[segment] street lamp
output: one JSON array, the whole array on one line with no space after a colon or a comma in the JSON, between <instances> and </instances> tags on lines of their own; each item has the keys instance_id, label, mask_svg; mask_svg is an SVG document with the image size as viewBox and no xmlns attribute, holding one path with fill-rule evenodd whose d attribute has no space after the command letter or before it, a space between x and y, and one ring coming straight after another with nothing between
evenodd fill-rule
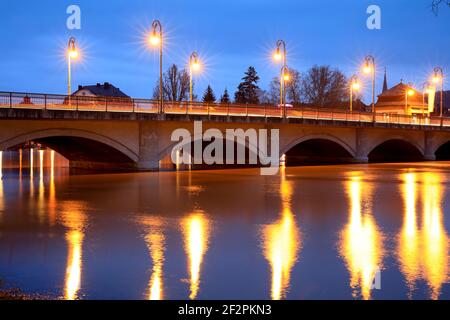
<instances>
[{"instance_id":1,"label":"street lamp","mask_svg":"<svg viewBox=\"0 0 450 320\"><path fill-rule=\"evenodd\" d=\"M189 61L190 75L190 83L189 100L192 104L193 100L193 72L199 71L201 66L200 65L197 52L193 52L190 57Z\"/></svg>"},{"instance_id":2,"label":"street lamp","mask_svg":"<svg viewBox=\"0 0 450 320\"><path fill-rule=\"evenodd\" d=\"M422 88L422 117L424 117L425 111L425 95L427 94L429 98L429 94L430 95L432 89L430 84L427 80L427 82L424 82Z\"/></svg>"},{"instance_id":3,"label":"street lamp","mask_svg":"<svg viewBox=\"0 0 450 320\"><path fill-rule=\"evenodd\" d=\"M280 104L282 107L285 103L285 85L284 72L283 74L284 69L287 69L286 55L286 45L284 41L282 40L278 40L276 44L276 50L273 56L273 57L276 62L280 62L281 61L283 66L282 71L280 78ZM280 51L282 50L283 52Z\"/></svg>"},{"instance_id":4,"label":"street lamp","mask_svg":"<svg viewBox=\"0 0 450 320\"><path fill-rule=\"evenodd\" d=\"M363 70L364 73L372 76L372 105L373 121L375 121L375 84L376 68L375 59L373 56L369 55L365 57L365 64Z\"/></svg>"},{"instance_id":5,"label":"street lamp","mask_svg":"<svg viewBox=\"0 0 450 320\"><path fill-rule=\"evenodd\" d=\"M410 85L406 88L405 93L405 114L408 114L408 101L409 97L411 97L415 95L415 91L410 87L413 85Z\"/></svg>"},{"instance_id":6,"label":"street lamp","mask_svg":"<svg viewBox=\"0 0 450 320\"><path fill-rule=\"evenodd\" d=\"M443 109L443 90L444 74L443 69L440 67L435 67L434 70L434 75L432 80L434 84L441 84L440 101L440 111L441 123L442 125Z\"/></svg>"},{"instance_id":7,"label":"street lamp","mask_svg":"<svg viewBox=\"0 0 450 320\"><path fill-rule=\"evenodd\" d=\"M78 58L79 57L79 53L76 47L76 41L74 37L70 37L72 38L69 38L67 55L68 61L68 94L69 100L70 102L71 90L71 68L72 60L74 60Z\"/></svg>"},{"instance_id":8,"label":"street lamp","mask_svg":"<svg viewBox=\"0 0 450 320\"><path fill-rule=\"evenodd\" d=\"M350 112L353 112L353 95L354 91L358 91L360 88L360 84L356 75L353 75L350 80Z\"/></svg>"},{"instance_id":9,"label":"street lamp","mask_svg":"<svg viewBox=\"0 0 450 320\"><path fill-rule=\"evenodd\" d=\"M159 20L154 20L152 24L152 32L150 38L150 42L151 46L155 47L159 47L160 53L160 63L159 88L159 98L160 100L159 113L163 113L164 109L163 86L163 31L162 26Z\"/></svg>"},{"instance_id":10,"label":"street lamp","mask_svg":"<svg viewBox=\"0 0 450 320\"><path fill-rule=\"evenodd\" d=\"M286 89L285 91L286 82L290 81L290 75L288 67L285 65L284 65L281 70L281 77L283 85L282 88L283 96L282 100L283 102L282 106L283 110L283 117L285 117L287 116L286 103Z\"/></svg>"}]
</instances>

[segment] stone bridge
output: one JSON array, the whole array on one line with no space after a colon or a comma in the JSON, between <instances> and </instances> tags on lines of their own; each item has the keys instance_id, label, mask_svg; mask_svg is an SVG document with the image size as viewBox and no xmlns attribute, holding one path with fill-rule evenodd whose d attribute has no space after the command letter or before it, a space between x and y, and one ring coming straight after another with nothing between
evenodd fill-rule
<instances>
[{"instance_id":1,"label":"stone bridge","mask_svg":"<svg viewBox=\"0 0 450 320\"><path fill-rule=\"evenodd\" d=\"M287 163L306 162L310 163L319 162L334 163L346 162L361 163L385 161L420 161L445 160L450 159L450 128L443 126L344 121L297 118L266 118L242 116L171 114L104 112L63 111L59 110L29 110L13 109L0 109L0 151L11 150L32 141L48 147L63 155L69 160L72 167L95 168L125 168L143 170L158 170L163 162L167 162L174 144L171 140L173 130L183 128L193 131L194 121L203 121L203 129L216 128L222 131L235 128L274 129L280 129L280 157L285 154Z\"/></svg>"}]
</instances>

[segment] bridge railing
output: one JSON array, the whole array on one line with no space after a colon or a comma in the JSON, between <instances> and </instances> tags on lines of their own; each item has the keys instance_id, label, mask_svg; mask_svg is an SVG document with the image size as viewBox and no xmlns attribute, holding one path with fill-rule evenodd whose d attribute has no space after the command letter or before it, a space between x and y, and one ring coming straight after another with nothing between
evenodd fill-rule
<instances>
[{"instance_id":1,"label":"bridge railing","mask_svg":"<svg viewBox=\"0 0 450 320\"><path fill-rule=\"evenodd\" d=\"M82 111L140 113L159 113L159 100L142 99L88 96L75 96L11 92L0 92L0 108L40 110ZM291 118L357 122L373 122L389 124L396 124L430 126L443 126L450 127L450 118L430 117L426 115L418 114L410 116L406 115L378 113L374 116L371 112L352 112L342 109L315 108L310 106L298 107L287 106L285 111L286 117ZM170 102L164 101L164 114L209 115L235 117L250 117L279 118L283 117L283 110L279 106L265 105L219 104L208 104L196 102Z\"/></svg>"}]
</instances>

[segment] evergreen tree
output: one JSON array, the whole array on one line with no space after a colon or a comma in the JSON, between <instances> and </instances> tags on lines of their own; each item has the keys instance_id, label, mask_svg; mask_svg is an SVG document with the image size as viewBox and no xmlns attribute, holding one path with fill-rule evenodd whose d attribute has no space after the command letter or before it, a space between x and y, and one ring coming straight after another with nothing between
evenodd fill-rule
<instances>
[{"instance_id":1,"label":"evergreen tree","mask_svg":"<svg viewBox=\"0 0 450 320\"><path fill-rule=\"evenodd\" d=\"M237 92L235 94L235 100L237 103L250 104L259 104L259 88L257 84L260 79L254 67L250 66L242 79L243 81L239 84Z\"/></svg>"},{"instance_id":2,"label":"evergreen tree","mask_svg":"<svg viewBox=\"0 0 450 320\"><path fill-rule=\"evenodd\" d=\"M202 99L204 103L215 103L216 99L215 95L210 85L209 84L203 96L203 99Z\"/></svg>"},{"instance_id":3,"label":"evergreen tree","mask_svg":"<svg viewBox=\"0 0 450 320\"><path fill-rule=\"evenodd\" d=\"M220 102L223 104L229 104L230 102L230 97L227 89L226 88L222 96L221 97Z\"/></svg>"}]
</instances>

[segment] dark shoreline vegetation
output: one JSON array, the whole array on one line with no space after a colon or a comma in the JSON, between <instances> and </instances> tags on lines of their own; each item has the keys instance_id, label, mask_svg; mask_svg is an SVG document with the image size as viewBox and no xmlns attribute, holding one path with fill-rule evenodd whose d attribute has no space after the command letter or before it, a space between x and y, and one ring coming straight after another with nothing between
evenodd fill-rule
<instances>
[{"instance_id":1,"label":"dark shoreline vegetation","mask_svg":"<svg viewBox=\"0 0 450 320\"><path fill-rule=\"evenodd\" d=\"M18 289L0 289L0 301L9 300L35 300L30 297L24 294Z\"/></svg>"},{"instance_id":2,"label":"dark shoreline vegetation","mask_svg":"<svg viewBox=\"0 0 450 320\"><path fill-rule=\"evenodd\" d=\"M26 301L47 300L56 300L58 299L53 299L50 297L37 294L31 295L23 293L20 289L0 289L0 301Z\"/></svg>"},{"instance_id":3,"label":"dark shoreline vegetation","mask_svg":"<svg viewBox=\"0 0 450 320\"><path fill-rule=\"evenodd\" d=\"M0 301L15 301L46 300L50 300L50 297L37 294L33 294L33 295L23 293L20 289L16 288L4 288L4 284L0 279Z\"/></svg>"}]
</instances>

